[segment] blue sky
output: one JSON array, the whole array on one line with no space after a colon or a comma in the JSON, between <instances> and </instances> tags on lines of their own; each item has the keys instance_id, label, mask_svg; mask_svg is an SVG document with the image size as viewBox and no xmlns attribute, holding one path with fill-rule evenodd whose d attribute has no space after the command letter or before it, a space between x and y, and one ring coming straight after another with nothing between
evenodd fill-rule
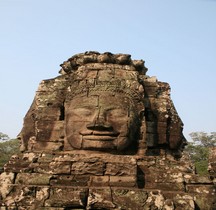
<instances>
[{"instance_id":1,"label":"blue sky","mask_svg":"<svg viewBox=\"0 0 216 210\"><path fill-rule=\"evenodd\" d=\"M102 53L109 51L113 53L127 53L132 55L132 59L143 59L148 70L147 75L152 76L157 76L158 80L168 82L172 89L171 96L178 112L185 125L184 133L187 138L189 133L197 131L216 132L216 99L215 95L216 87L216 0L210 0L93 0L89 1L79 0L39 0L35 1L23 0L0 0L0 95L1 99L0 106L0 132L6 133L12 138L16 137L22 127L24 117L30 106L40 81L58 76L59 65L74 54L92 50L98 51Z\"/></svg>"}]
</instances>

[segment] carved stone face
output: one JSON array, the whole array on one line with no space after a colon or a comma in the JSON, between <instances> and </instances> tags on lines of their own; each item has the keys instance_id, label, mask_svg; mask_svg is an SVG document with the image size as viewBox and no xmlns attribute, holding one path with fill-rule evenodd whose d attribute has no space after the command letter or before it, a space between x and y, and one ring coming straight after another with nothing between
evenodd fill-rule
<instances>
[{"instance_id":1,"label":"carved stone face","mask_svg":"<svg viewBox=\"0 0 216 210\"><path fill-rule=\"evenodd\" d=\"M123 94L118 93L114 93L106 91L102 92L93 92L86 96L77 96L70 101L67 105L66 110L66 135L67 139L71 146L77 149L104 150L124 150L134 140L134 136L137 129L135 127L137 116L131 103L128 97Z\"/></svg>"}]
</instances>

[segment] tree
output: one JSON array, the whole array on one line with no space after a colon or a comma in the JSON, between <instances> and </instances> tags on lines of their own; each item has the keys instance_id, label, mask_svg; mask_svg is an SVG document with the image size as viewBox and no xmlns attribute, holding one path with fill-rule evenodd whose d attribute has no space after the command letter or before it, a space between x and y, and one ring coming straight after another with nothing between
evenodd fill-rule
<instances>
[{"instance_id":1,"label":"tree","mask_svg":"<svg viewBox=\"0 0 216 210\"><path fill-rule=\"evenodd\" d=\"M19 151L19 143L18 139L11 139L8 137L9 136L0 132L0 168L2 168L3 167L5 163L7 163L12 155L18 153Z\"/></svg>"},{"instance_id":2,"label":"tree","mask_svg":"<svg viewBox=\"0 0 216 210\"><path fill-rule=\"evenodd\" d=\"M9 136L8 135L1 132L0 133L0 142L3 141L9 140Z\"/></svg>"},{"instance_id":3,"label":"tree","mask_svg":"<svg viewBox=\"0 0 216 210\"><path fill-rule=\"evenodd\" d=\"M194 132L189 134L191 137L193 142L188 142L188 147L187 145L186 150L189 154L192 160L195 165L197 173L201 175L204 175L208 173L207 170L208 164L209 148L212 147L216 146L216 132L211 132L210 134L203 132Z\"/></svg>"}]
</instances>

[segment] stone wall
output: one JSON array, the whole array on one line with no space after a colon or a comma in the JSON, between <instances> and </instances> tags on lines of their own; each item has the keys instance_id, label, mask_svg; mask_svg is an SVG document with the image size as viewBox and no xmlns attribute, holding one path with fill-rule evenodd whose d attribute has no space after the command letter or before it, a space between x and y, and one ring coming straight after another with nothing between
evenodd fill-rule
<instances>
[{"instance_id":1,"label":"stone wall","mask_svg":"<svg viewBox=\"0 0 216 210\"><path fill-rule=\"evenodd\" d=\"M5 171L1 176L1 185L2 205L10 207L10 209L132 209L198 209L209 210L215 208L215 186L212 180L209 176L199 176L194 172L194 168L190 161L186 155L177 161L170 155L166 154L158 156L127 156L104 154L93 154L82 151L70 153L37 153L28 152L18 155L14 155L5 167Z\"/></svg>"}]
</instances>

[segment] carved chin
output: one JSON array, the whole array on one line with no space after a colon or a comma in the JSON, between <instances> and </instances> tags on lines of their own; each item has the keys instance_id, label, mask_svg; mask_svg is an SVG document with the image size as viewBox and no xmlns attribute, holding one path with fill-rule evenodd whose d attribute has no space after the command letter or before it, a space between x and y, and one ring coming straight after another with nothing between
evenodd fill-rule
<instances>
[{"instance_id":1,"label":"carved chin","mask_svg":"<svg viewBox=\"0 0 216 210\"><path fill-rule=\"evenodd\" d=\"M121 151L125 149L129 146L129 141L128 137L119 137L115 138L110 136L101 136L101 139L98 135L96 139L96 137L92 135L93 136L88 135L90 136L81 137L79 134L78 136L77 134L76 139L74 135L73 138L68 138L68 140L72 147L76 149L93 150L117 150Z\"/></svg>"},{"instance_id":2,"label":"carved chin","mask_svg":"<svg viewBox=\"0 0 216 210\"><path fill-rule=\"evenodd\" d=\"M97 150L107 150L111 149L112 150L116 150L116 145L115 147L114 141L108 141L100 140L102 141L96 140L84 140L86 139L83 140L82 149Z\"/></svg>"}]
</instances>

